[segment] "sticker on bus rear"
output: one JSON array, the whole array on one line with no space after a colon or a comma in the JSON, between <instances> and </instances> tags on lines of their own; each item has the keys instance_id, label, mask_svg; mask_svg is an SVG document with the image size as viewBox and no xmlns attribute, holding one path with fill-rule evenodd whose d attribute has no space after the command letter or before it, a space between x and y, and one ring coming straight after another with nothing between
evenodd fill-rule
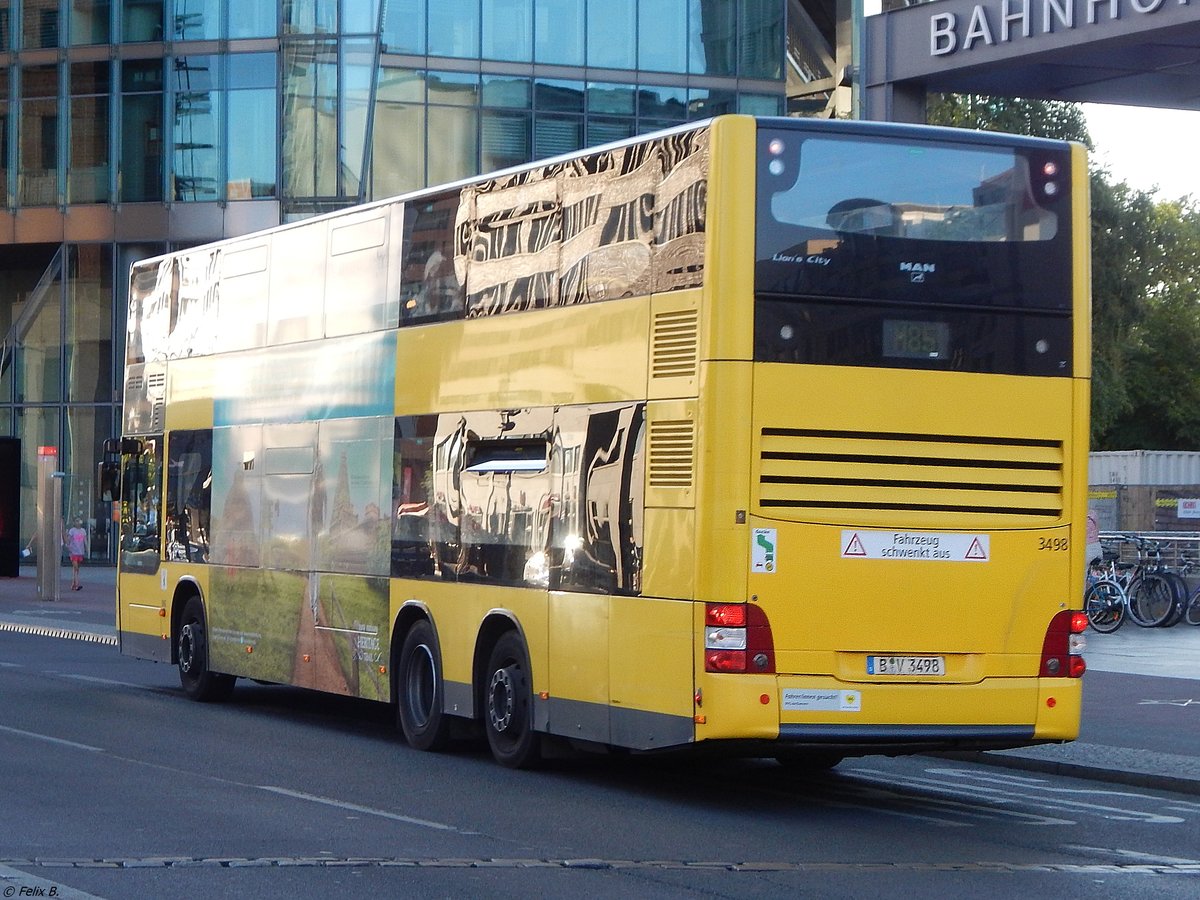
<instances>
[{"instance_id":1,"label":"sticker on bus rear","mask_svg":"<svg viewBox=\"0 0 1200 900\"><path fill-rule=\"evenodd\" d=\"M985 534L905 532L890 531L842 530L840 554L843 559L869 559L956 562L990 562L990 536Z\"/></svg>"},{"instance_id":2,"label":"sticker on bus rear","mask_svg":"<svg viewBox=\"0 0 1200 900\"><path fill-rule=\"evenodd\" d=\"M776 529L753 529L751 535L751 571L755 573L765 573L772 574L776 571L777 539Z\"/></svg>"},{"instance_id":3,"label":"sticker on bus rear","mask_svg":"<svg viewBox=\"0 0 1200 900\"><path fill-rule=\"evenodd\" d=\"M785 689L782 693L782 708L786 711L816 711L861 712L862 704L862 696L860 691L852 690L808 689Z\"/></svg>"}]
</instances>

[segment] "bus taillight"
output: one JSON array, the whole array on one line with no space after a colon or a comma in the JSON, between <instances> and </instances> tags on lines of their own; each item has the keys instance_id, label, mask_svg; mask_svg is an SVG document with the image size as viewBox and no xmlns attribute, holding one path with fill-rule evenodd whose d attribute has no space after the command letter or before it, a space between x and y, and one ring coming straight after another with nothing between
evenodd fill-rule
<instances>
[{"instance_id":1,"label":"bus taillight","mask_svg":"<svg viewBox=\"0 0 1200 900\"><path fill-rule=\"evenodd\" d=\"M709 672L753 673L775 673L773 638L769 622L761 608L750 604L728 604L710 603L706 605L705 624L705 670Z\"/></svg>"},{"instance_id":2,"label":"bus taillight","mask_svg":"<svg viewBox=\"0 0 1200 900\"><path fill-rule=\"evenodd\" d=\"M1086 664L1082 655L1086 641L1082 633L1088 625L1086 615L1077 611L1065 610L1054 616L1047 630L1043 645L1039 675L1043 677L1066 677L1077 678L1082 676L1086 668Z\"/></svg>"}]
</instances>

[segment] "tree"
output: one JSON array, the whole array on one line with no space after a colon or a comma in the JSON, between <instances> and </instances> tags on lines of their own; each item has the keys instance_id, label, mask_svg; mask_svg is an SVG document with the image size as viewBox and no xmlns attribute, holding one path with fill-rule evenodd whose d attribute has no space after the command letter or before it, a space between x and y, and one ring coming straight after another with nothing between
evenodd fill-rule
<instances>
[{"instance_id":1,"label":"tree","mask_svg":"<svg viewBox=\"0 0 1200 900\"><path fill-rule=\"evenodd\" d=\"M1200 449L1200 343L1200 205L1189 199L1164 202L1123 182L1113 182L1107 171L1094 167L1090 174L1092 218L1092 397L1091 436L1093 449ZM1081 107L1072 103L959 95L934 95L929 98L929 123L1077 141L1092 148Z\"/></svg>"}]
</instances>

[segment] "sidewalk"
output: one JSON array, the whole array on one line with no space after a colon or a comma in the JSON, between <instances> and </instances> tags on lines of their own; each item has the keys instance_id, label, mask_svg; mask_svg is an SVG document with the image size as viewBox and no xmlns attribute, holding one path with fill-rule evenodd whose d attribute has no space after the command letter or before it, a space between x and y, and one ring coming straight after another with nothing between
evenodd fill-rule
<instances>
[{"instance_id":1,"label":"sidewalk","mask_svg":"<svg viewBox=\"0 0 1200 900\"><path fill-rule=\"evenodd\" d=\"M1065 775L1200 795L1200 628L1180 624L1168 629L1144 629L1128 624L1111 636L1088 631L1083 716L1080 739L1070 743L982 753L940 754L948 757L1037 772ZM100 642L115 646L115 569L107 567L85 567L81 572L82 591L69 591L70 569L62 568L62 600L44 601L38 599L35 568L24 566L18 579L0 579L0 630Z\"/></svg>"}]
</instances>

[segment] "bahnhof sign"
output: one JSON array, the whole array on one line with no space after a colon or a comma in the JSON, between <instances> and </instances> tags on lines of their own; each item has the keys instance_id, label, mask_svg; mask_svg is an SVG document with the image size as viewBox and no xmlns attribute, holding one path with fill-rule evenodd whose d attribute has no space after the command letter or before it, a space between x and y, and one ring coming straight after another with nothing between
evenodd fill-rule
<instances>
[{"instance_id":1,"label":"bahnhof sign","mask_svg":"<svg viewBox=\"0 0 1200 900\"><path fill-rule=\"evenodd\" d=\"M1200 110L1200 0L939 0L890 10L867 19L862 103L865 118L923 122L926 92L951 92Z\"/></svg>"}]
</instances>

